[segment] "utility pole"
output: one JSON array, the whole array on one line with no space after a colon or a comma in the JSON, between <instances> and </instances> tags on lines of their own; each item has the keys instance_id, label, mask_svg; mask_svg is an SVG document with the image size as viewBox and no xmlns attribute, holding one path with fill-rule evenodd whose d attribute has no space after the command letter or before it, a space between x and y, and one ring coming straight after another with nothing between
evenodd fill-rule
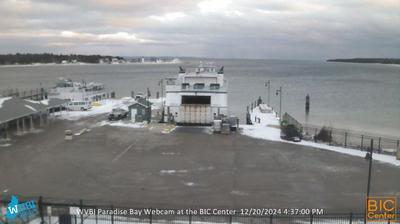
<instances>
[{"instance_id":1,"label":"utility pole","mask_svg":"<svg viewBox=\"0 0 400 224\"><path fill-rule=\"evenodd\" d=\"M267 89L267 106L270 107L270 80L268 80L265 84L265 86L269 87Z\"/></svg>"},{"instance_id":2,"label":"utility pole","mask_svg":"<svg viewBox=\"0 0 400 224\"><path fill-rule=\"evenodd\" d=\"M280 90L276 90L276 95L279 95L280 96L279 111L279 118L281 122L281 120L282 116L281 118L282 103L282 86L278 89Z\"/></svg>"},{"instance_id":3,"label":"utility pole","mask_svg":"<svg viewBox=\"0 0 400 224\"><path fill-rule=\"evenodd\" d=\"M367 185L367 197L366 206L369 206L368 205L369 201L370 189L371 175L373 155L373 139L371 139L370 148L365 157L365 159L369 160L368 180ZM364 223L366 223L366 215L364 218ZM367 212L367 207L365 209L365 212Z\"/></svg>"},{"instance_id":4,"label":"utility pole","mask_svg":"<svg viewBox=\"0 0 400 224\"><path fill-rule=\"evenodd\" d=\"M369 161L369 165L368 178L367 193L367 197L369 197L370 191L371 174L372 166L372 161L373 157L372 159L373 153L373 139L371 139L370 148L370 149L366 156Z\"/></svg>"},{"instance_id":5,"label":"utility pole","mask_svg":"<svg viewBox=\"0 0 400 224\"><path fill-rule=\"evenodd\" d=\"M162 108L162 114L161 123L164 123L165 122L164 118L165 114L165 105L164 90L164 79L162 79L159 81L160 89L161 87L161 92Z\"/></svg>"}]
</instances>

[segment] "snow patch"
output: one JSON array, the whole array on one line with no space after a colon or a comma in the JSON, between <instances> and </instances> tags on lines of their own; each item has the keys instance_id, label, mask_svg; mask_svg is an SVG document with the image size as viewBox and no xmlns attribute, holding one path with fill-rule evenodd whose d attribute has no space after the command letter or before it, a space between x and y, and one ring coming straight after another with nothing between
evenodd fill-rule
<instances>
[{"instance_id":1,"label":"snow patch","mask_svg":"<svg viewBox=\"0 0 400 224\"><path fill-rule=\"evenodd\" d=\"M93 106L90 110L84 111L62 111L58 117L61 119L70 120L78 120L85 117L89 117L98 115L103 114L109 113L111 112L113 108L123 107L125 106L122 101L123 100L117 99L106 99L108 100L103 100L99 102L99 106Z\"/></svg>"},{"instance_id":2,"label":"snow patch","mask_svg":"<svg viewBox=\"0 0 400 224\"><path fill-rule=\"evenodd\" d=\"M140 123L134 123L129 121L125 121L119 120L120 121L113 122L107 121L103 121L98 123L97 126L105 126L105 125L118 127L135 128L143 128L147 126L146 122Z\"/></svg>"},{"instance_id":3,"label":"snow patch","mask_svg":"<svg viewBox=\"0 0 400 224\"><path fill-rule=\"evenodd\" d=\"M257 106L251 114L251 119L254 124L252 125L241 125L242 129L242 134L254 138L263 139L273 141L283 142L287 143L300 145L304 146L308 146L312 149L320 149L332 151L349 155L356 156L364 158L367 152L348 148L327 145L325 144L306 141L297 142L287 141L280 138L279 120L278 119L275 112L271 113L262 113ZM396 156L393 156L373 153L373 159L380 162L391 164L396 166L400 166L400 160L396 160ZM260 123L253 122L257 119L255 118L260 118Z\"/></svg>"},{"instance_id":4,"label":"snow patch","mask_svg":"<svg viewBox=\"0 0 400 224\"><path fill-rule=\"evenodd\" d=\"M157 99L153 98L155 99L150 99L148 100L152 103L151 108L152 106L152 110L158 110L162 109L163 101L166 99L164 98L159 98Z\"/></svg>"},{"instance_id":5,"label":"snow patch","mask_svg":"<svg viewBox=\"0 0 400 224\"><path fill-rule=\"evenodd\" d=\"M162 170L161 169L160 174L177 174L188 173L188 170Z\"/></svg>"},{"instance_id":6,"label":"snow patch","mask_svg":"<svg viewBox=\"0 0 400 224\"><path fill-rule=\"evenodd\" d=\"M172 156L176 154L177 153L171 152L162 152L161 154L163 155Z\"/></svg>"},{"instance_id":7,"label":"snow patch","mask_svg":"<svg viewBox=\"0 0 400 224\"><path fill-rule=\"evenodd\" d=\"M49 99L44 100L41 101L39 102L45 105L48 105L49 103Z\"/></svg>"},{"instance_id":8,"label":"snow patch","mask_svg":"<svg viewBox=\"0 0 400 224\"><path fill-rule=\"evenodd\" d=\"M37 110L31 106L30 105L26 105L24 106L31 110L37 112Z\"/></svg>"},{"instance_id":9,"label":"snow patch","mask_svg":"<svg viewBox=\"0 0 400 224\"><path fill-rule=\"evenodd\" d=\"M40 101L30 100L25 100L31 103L40 104L41 102Z\"/></svg>"},{"instance_id":10,"label":"snow patch","mask_svg":"<svg viewBox=\"0 0 400 224\"><path fill-rule=\"evenodd\" d=\"M184 184L184 185L188 186L192 186L196 185L192 182L187 182L185 183Z\"/></svg>"},{"instance_id":11,"label":"snow patch","mask_svg":"<svg viewBox=\"0 0 400 224\"><path fill-rule=\"evenodd\" d=\"M13 97L4 97L0 98L0 108L1 108L3 103L6 101L11 99Z\"/></svg>"}]
</instances>

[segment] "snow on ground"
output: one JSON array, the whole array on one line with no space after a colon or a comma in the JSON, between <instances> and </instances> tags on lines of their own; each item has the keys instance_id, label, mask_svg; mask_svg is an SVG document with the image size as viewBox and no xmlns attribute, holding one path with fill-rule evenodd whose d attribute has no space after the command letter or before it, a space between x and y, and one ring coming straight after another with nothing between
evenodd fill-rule
<instances>
[{"instance_id":1,"label":"snow on ground","mask_svg":"<svg viewBox=\"0 0 400 224\"><path fill-rule=\"evenodd\" d=\"M160 174L173 174L186 173L189 171L187 170L162 170L161 169Z\"/></svg>"},{"instance_id":2,"label":"snow on ground","mask_svg":"<svg viewBox=\"0 0 400 224\"><path fill-rule=\"evenodd\" d=\"M94 105L90 110L84 111L62 111L61 113L57 112L56 115L58 118L68 120L78 120L84 117L88 117L109 113L111 112L113 108L123 107L127 107L126 106L123 102L124 97L123 99L109 99L103 100L99 102L98 101L99 105Z\"/></svg>"},{"instance_id":3,"label":"snow on ground","mask_svg":"<svg viewBox=\"0 0 400 224\"><path fill-rule=\"evenodd\" d=\"M165 98L160 98L156 99L149 99L149 100L152 104L152 110L158 110L162 109L162 105L163 101Z\"/></svg>"},{"instance_id":4,"label":"snow on ground","mask_svg":"<svg viewBox=\"0 0 400 224\"><path fill-rule=\"evenodd\" d=\"M138 123L134 123L130 121L126 121L121 120L117 121L103 121L98 123L97 126L106 126L104 125L120 127L133 128L142 128L147 127L147 123L146 122Z\"/></svg>"},{"instance_id":5,"label":"snow on ground","mask_svg":"<svg viewBox=\"0 0 400 224\"><path fill-rule=\"evenodd\" d=\"M287 143L308 146L312 149L315 148L327 150L350 155L364 158L367 152L358 150L335 146L325 145L327 144L318 143L307 141L295 142L283 140L280 137L279 121L275 113L261 113L258 107L256 107L251 114L251 119L254 125L240 125L243 129L242 134L250 137L268 140L273 141L285 142ZM400 160L396 160L396 156L393 156L373 153L373 159L380 162L387 163L397 166L400 166ZM254 122L256 118L260 118L260 123Z\"/></svg>"},{"instance_id":6,"label":"snow on ground","mask_svg":"<svg viewBox=\"0 0 400 224\"><path fill-rule=\"evenodd\" d=\"M31 103L39 104L42 102L40 101L33 100L25 99L25 101L27 101Z\"/></svg>"},{"instance_id":7,"label":"snow on ground","mask_svg":"<svg viewBox=\"0 0 400 224\"><path fill-rule=\"evenodd\" d=\"M41 100L40 103L45 104L43 105L48 105L49 103L49 99L44 99L46 100ZM38 102L39 101L32 101L34 102Z\"/></svg>"}]
</instances>

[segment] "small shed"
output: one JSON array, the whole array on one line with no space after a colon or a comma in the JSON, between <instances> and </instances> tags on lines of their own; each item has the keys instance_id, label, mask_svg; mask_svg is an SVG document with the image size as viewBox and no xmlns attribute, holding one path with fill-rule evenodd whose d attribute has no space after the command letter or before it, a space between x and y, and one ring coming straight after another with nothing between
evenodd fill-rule
<instances>
[{"instance_id":1,"label":"small shed","mask_svg":"<svg viewBox=\"0 0 400 224\"><path fill-rule=\"evenodd\" d=\"M146 121L150 123L151 119L151 102L148 101L148 100L141 98L139 99L137 99L137 101L130 105L128 107L129 112L128 117L134 122L141 122Z\"/></svg>"}]
</instances>

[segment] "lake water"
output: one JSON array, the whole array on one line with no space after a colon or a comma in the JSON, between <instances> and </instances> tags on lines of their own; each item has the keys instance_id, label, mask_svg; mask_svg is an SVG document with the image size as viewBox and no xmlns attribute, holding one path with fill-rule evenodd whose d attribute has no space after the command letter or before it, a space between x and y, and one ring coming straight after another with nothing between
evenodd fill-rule
<instances>
[{"instance_id":1,"label":"lake water","mask_svg":"<svg viewBox=\"0 0 400 224\"><path fill-rule=\"evenodd\" d=\"M259 60L214 59L210 60L203 59L203 61L213 61L217 65L225 65L225 76L229 83L229 112L239 116L244 123L246 106L255 101L260 96L266 99L267 91L265 84L266 80L271 80L271 103L274 108L279 108L279 96L275 96L275 91L282 85L283 91L282 112L288 112L303 123L305 119L305 96L309 93L311 100L309 123L313 124L362 131L399 137L400 133L400 66L391 65L369 64L338 63L318 61ZM118 97L129 96L131 90L145 93L148 86L154 97L160 88L157 84L162 77L171 77L177 74L179 64L122 64L120 65L55 65L33 66L6 66L0 67L0 90L11 88L28 89L37 88L41 85L45 87L53 87L59 77L71 78L76 81L84 80L102 82L110 89L115 90ZM199 63L200 59L183 59L183 66L194 67Z\"/></svg>"}]
</instances>

